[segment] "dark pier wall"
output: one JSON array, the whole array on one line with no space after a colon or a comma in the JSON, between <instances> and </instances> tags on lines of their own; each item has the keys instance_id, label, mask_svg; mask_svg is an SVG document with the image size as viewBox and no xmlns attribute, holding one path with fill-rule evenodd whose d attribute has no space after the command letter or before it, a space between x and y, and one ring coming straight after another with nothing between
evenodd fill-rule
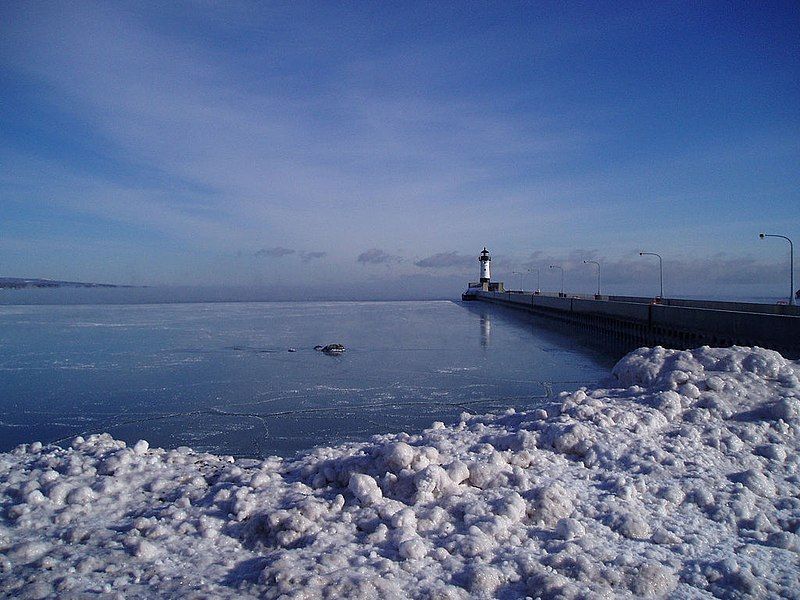
<instances>
[{"instance_id":1,"label":"dark pier wall","mask_svg":"<svg viewBox=\"0 0 800 600\"><path fill-rule=\"evenodd\" d=\"M536 314L604 332L620 339L645 345L659 345L681 348L690 348L702 345L721 346L740 345L759 346L776 350L790 358L800 358L800 312L797 307L760 305L682 300L666 300L658 304L637 298L620 300L615 297L565 297L515 292L486 292L479 290L471 291L464 298L484 301L526 310Z\"/></svg>"}]
</instances>

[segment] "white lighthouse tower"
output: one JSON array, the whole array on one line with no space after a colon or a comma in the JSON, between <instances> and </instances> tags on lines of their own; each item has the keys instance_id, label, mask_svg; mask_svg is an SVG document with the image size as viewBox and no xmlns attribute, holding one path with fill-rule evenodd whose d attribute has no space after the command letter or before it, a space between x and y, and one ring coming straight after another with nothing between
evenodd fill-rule
<instances>
[{"instance_id":1,"label":"white lighthouse tower","mask_svg":"<svg viewBox=\"0 0 800 600\"><path fill-rule=\"evenodd\" d=\"M481 292L505 292L503 282L491 282L491 257L485 246L478 258L481 266L479 282L470 282L466 291L462 295L462 300L467 301L476 300Z\"/></svg>"},{"instance_id":2,"label":"white lighthouse tower","mask_svg":"<svg viewBox=\"0 0 800 600\"><path fill-rule=\"evenodd\" d=\"M489 283L491 277L490 272L490 268L491 258L485 246L478 259L481 265L480 278L480 283Z\"/></svg>"}]
</instances>

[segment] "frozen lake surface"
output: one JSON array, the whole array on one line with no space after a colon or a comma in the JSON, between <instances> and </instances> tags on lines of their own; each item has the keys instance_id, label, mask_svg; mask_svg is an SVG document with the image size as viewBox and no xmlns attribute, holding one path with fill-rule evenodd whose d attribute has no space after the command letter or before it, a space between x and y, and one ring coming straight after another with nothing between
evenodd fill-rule
<instances>
[{"instance_id":1,"label":"frozen lake surface","mask_svg":"<svg viewBox=\"0 0 800 600\"><path fill-rule=\"evenodd\" d=\"M445 302L249 303L63 306L0 306L0 452L34 439L47 443L103 431L132 444L142 438L165 449L187 445L197 450L239 456L287 455L317 445L364 439L374 434L420 430L434 421L454 422L462 412L483 413L509 406L527 410L562 391L599 382L622 354L587 347L582 341L530 317L496 307ZM334 358L313 350L314 345L341 342L348 350Z\"/></svg>"}]
</instances>

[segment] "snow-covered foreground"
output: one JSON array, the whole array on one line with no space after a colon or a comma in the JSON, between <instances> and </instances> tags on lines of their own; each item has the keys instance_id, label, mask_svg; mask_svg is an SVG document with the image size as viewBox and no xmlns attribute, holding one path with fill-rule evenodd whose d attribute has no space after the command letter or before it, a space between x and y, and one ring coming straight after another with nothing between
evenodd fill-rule
<instances>
[{"instance_id":1,"label":"snow-covered foreground","mask_svg":"<svg viewBox=\"0 0 800 600\"><path fill-rule=\"evenodd\" d=\"M800 597L800 461L798 454L800 419L800 366L769 350L743 348L678 351L655 348L632 352L615 367L616 388L575 391L547 410L465 418L452 428L437 424L417 435L388 435L336 448L318 448L297 460L272 459L250 465L184 448L172 450L149 449L145 441L130 447L105 435L75 440L70 450L31 444L0 456L0 594L24 597L83 597L93 594L127 597L272 597L315 598L616 597L620 596L705 597Z\"/></svg>"}]
</instances>

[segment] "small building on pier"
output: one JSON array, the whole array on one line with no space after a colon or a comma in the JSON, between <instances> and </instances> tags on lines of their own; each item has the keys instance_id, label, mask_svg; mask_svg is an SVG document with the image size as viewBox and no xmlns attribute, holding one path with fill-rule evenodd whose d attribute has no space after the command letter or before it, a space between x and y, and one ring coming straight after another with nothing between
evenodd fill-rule
<instances>
[{"instance_id":1,"label":"small building on pier","mask_svg":"<svg viewBox=\"0 0 800 600\"><path fill-rule=\"evenodd\" d=\"M491 256L485 246L478 258L480 265L480 280L477 282L469 282L467 291L462 294L462 300L470 300L474 299L473 292L477 291L494 292L503 292L505 291L503 282L491 282Z\"/></svg>"}]
</instances>

